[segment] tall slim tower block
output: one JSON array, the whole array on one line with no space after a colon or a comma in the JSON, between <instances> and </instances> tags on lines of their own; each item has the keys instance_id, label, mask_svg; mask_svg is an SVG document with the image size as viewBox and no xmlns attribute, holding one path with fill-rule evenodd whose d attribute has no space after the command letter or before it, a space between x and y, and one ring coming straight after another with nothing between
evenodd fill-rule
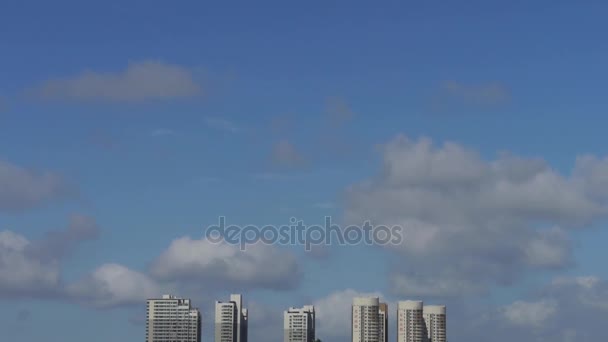
<instances>
[{"instance_id":1,"label":"tall slim tower block","mask_svg":"<svg viewBox=\"0 0 608 342\"><path fill-rule=\"evenodd\" d=\"M248 328L248 313L247 309L243 308L242 295L238 294L232 294L228 302L215 301L215 342L247 342Z\"/></svg>"},{"instance_id":2,"label":"tall slim tower block","mask_svg":"<svg viewBox=\"0 0 608 342\"><path fill-rule=\"evenodd\" d=\"M286 311L284 311L284 342L315 342L315 315L314 306L308 305L301 308L295 308L291 307Z\"/></svg>"},{"instance_id":3,"label":"tall slim tower block","mask_svg":"<svg viewBox=\"0 0 608 342\"><path fill-rule=\"evenodd\" d=\"M357 297L353 299L352 314L352 342L379 342L380 340L379 297Z\"/></svg>"},{"instance_id":4,"label":"tall slim tower block","mask_svg":"<svg viewBox=\"0 0 608 342\"><path fill-rule=\"evenodd\" d=\"M201 316L199 310L191 306L190 299L179 298L171 295L163 295L162 298L147 300L146 342L201 342Z\"/></svg>"},{"instance_id":5,"label":"tall slim tower block","mask_svg":"<svg viewBox=\"0 0 608 342\"><path fill-rule=\"evenodd\" d=\"M429 342L447 342L446 325L446 307L442 305L438 305L428 306L424 305L423 312L426 332L426 336Z\"/></svg>"},{"instance_id":6,"label":"tall slim tower block","mask_svg":"<svg viewBox=\"0 0 608 342\"><path fill-rule=\"evenodd\" d=\"M423 314L423 303L420 301L398 301L397 320L397 342L425 342L425 332Z\"/></svg>"},{"instance_id":7,"label":"tall slim tower block","mask_svg":"<svg viewBox=\"0 0 608 342\"><path fill-rule=\"evenodd\" d=\"M379 341L382 342L388 342L388 305L385 303L380 303L379 306L379 332L380 336Z\"/></svg>"}]
</instances>

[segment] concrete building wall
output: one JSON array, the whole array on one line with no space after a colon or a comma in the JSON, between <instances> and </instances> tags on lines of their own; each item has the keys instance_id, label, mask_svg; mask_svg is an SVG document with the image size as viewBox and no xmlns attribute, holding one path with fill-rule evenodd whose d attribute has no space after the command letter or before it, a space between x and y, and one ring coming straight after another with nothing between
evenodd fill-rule
<instances>
[{"instance_id":1,"label":"concrete building wall","mask_svg":"<svg viewBox=\"0 0 608 342\"><path fill-rule=\"evenodd\" d=\"M284 342L314 342L315 338L315 311L313 306L308 305L301 308L290 308L286 311L284 311Z\"/></svg>"},{"instance_id":2,"label":"concrete building wall","mask_svg":"<svg viewBox=\"0 0 608 342\"><path fill-rule=\"evenodd\" d=\"M426 331L426 337L429 342L447 342L446 319L447 318L446 311L446 307L442 305L434 305L432 306L424 306L423 313Z\"/></svg>"},{"instance_id":3,"label":"concrete building wall","mask_svg":"<svg viewBox=\"0 0 608 342\"><path fill-rule=\"evenodd\" d=\"M424 342L425 338L425 332L423 314L423 303L420 301L398 301L397 320L397 342Z\"/></svg>"},{"instance_id":4,"label":"concrete building wall","mask_svg":"<svg viewBox=\"0 0 608 342\"><path fill-rule=\"evenodd\" d=\"M248 313L247 309L243 308L243 304L242 295L238 294L232 294L228 302L215 301L215 342L247 342L248 330Z\"/></svg>"},{"instance_id":5,"label":"concrete building wall","mask_svg":"<svg viewBox=\"0 0 608 342\"><path fill-rule=\"evenodd\" d=\"M379 302L379 297L357 297L353 299L351 329L352 342L380 342Z\"/></svg>"},{"instance_id":6,"label":"concrete building wall","mask_svg":"<svg viewBox=\"0 0 608 342\"><path fill-rule=\"evenodd\" d=\"M201 315L197 308L192 307L190 300L169 295L165 295L160 298L147 300L146 342L201 342Z\"/></svg>"},{"instance_id":7,"label":"concrete building wall","mask_svg":"<svg viewBox=\"0 0 608 342\"><path fill-rule=\"evenodd\" d=\"M382 342L388 342L388 305L385 303L380 303L379 306L379 334L380 336L379 341Z\"/></svg>"}]
</instances>

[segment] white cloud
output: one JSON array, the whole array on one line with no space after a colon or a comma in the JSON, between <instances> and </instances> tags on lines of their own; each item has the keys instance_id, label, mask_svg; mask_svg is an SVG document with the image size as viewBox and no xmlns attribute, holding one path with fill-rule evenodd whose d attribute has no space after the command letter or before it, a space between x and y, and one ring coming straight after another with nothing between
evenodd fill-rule
<instances>
[{"instance_id":1,"label":"white cloud","mask_svg":"<svg viewBox=\"0 0 608 342\"><path fill-rule=\"evenodd\" d=\"M576 166L574 172L575 177L581 180L582 185L584 186L587 192L599 198L604 199L608 198L608 156L602 159L592 155L584 155L577 158Z\"/></svg>"},{"instance_id":2,"label":"white cloud","mask_svg":"<svg viewBox=\"0 0 608 342\"><path fill-rule=\"evenodd\" d=\"M538 327L542 326L545 322L556 314L558 307L556 302L551 300L543 300L535 302L517 301L503 308L503 313L506 319L512 323L518 325Z\"/></svg>"},{"instance_id":3,"label":"white cloud","mask_svg":"<svg viewBox=\"0 0 608 342\"><path fill-rule=\"evenodd\" d=\"M66 291L70 298L82 302L98 307L108 307L132 304L143 305L148 298L155 298L162 294L161 287L153 280L146 275L118 264L104 264L82 279L68 286Z\"/></svg>"},{"instance_id":4,"label":"white cloud","mask_svg":"<svg viewBox=\"0 0 608 342\"><path fill-rule=\"evenodd\" d=\"M555 228L550 230L542 232L537 236L531 239L528 244L524 248L525 260L528 265L544 268L559 267L568 262L571 251L570 242L566 232L559 228Z\"/></svg>"},{"instance_id":5,"label":"white cloud","mask_svg":"<svg viewBox=\"0 0 608 342\"><path fill-rule=\"evenodd\" d=\"M187 280L205 281L206 286L231 286L250 289L255 288L290 289L297 284L301 276L299 267L294 256L273 246L265 245L260 243L248 245L245 251L241 251L238 246L225 243L216 244L204 239L196 240L186 237L182 237L173 241L167 249L154 262L151 269L151 274L160 279L172 281Z\"/></svg>"},{"instance_id":6,"label":"white cloud","mask_svg":"<svg viewBox=\"0 0 608 342\"><path fill-rule=\"evenodd\" d=\"M24 237L11 231L2 231L0 234L0 295L13 297L18 296L43 296L56 291L60 284L60 277L59 264L58 260L48 260L42 259L30 253L31 242Z\"/></svg>"},{"instance_id":7,"label":"white cloud","mask_svg":"<svg viewBox=\"0 0 608 342\"><path fill-rule=\"evenodd\" d=\"M37 172L0 160L0 212L9 212L20 211L38 206L53 200L62 198L70 194L72 189L69 188L59 175L51 172Z\"/></svg>"},{"instance_id":8,"label":"white cloud","mask_svg":"<svg viewBox=\"0 0 608 342\"><path fill-rule=\"evenodd\" d=\"M402 254L391 278L392 288L399 294L456 295L485 290L492 284L509 285L526 271L561 268L571 264L571 243L567 229L582 227L606 216L608 210L606 198L599 195L608 194L608 183L603 181L604 163L588 157L577 162L572 175L562 175L542 160L524 158L502 153L495 160L485 161L473 150L451 141L439 146L424 137L416 142L401 135L382 147L383 163L381 173L376 177L348 187L346 195L345 216L347 222L356 224L369 220L376 225L401 225L404 229L404 240L399 246L388 246Z\"/></svg>"},{"instance_id":9,"label":"white cloud","mask_svg":"<svg viewBox=\"0 0 608 342\"><path fill-rule=\"evenodd\" d=\"M70 78L56 79L47 80L31 91L37 97L50 100L98 101L121 102L136 102L157 99L171 99L201 95L203 91L201 85L196 82L192 70L181 66L151 60L131 63L126 69L119 72L84 71L80 74Z\"/></svg>"},{"instance_id":10,"label":"white cloud","mask_svg":"<svg viewBox=\"0 0 608 342\"><path fill-rule=\"evenodd\" d=\"M43 238L32 241L21 235L8 230L0 231L0 296L23 297L41 297L58 296L62 293L61 261L77 247L81 242L97 238L98 228L94 220L86 216L80 215L73 215L66 229L48 232Z\"/></svg>"}]
</instances>

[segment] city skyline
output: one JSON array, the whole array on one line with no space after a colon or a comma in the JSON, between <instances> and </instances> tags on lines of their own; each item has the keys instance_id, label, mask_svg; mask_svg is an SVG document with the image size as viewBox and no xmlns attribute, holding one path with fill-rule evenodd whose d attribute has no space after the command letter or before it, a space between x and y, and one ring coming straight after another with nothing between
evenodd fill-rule
<instances>
[{"instance_id":1,"label":"city skyline","mask_svg":"<svg viewBox=\"0 0 608 342\"><path fill-rule=\"evenodd\" d=\"M146 311L146 342L166 342L178 340L182 342L202 342L201 326L202 316L198 308L193 306L191 299L165 294L157 298L148 299ZM446 317L446 305L423 305L423 301L407 300L398 302L394 311L397 321L394 328L396 333L393 337L396 342L447 342ZM389 331L391 327L388 320L390 307L377 296L369 297L353 297L351 308L351 334L353 342L390 342ZM248 326L249 314L244 305L242 294L231 294L228 301L215 301L213 342L235 342L248 340ZM316 334L316 313L314 305L305 305L300 308L291 306L283 312L283 342L315 342L320 338Z\"/></svg>"},{"instance_id":2,"label":"city skyline","mask_svg":"<svg viewBox=\"0 0 608 342\"><path fill-rule=\"evenodd\" d=\"M422 301L422 311L415 311L419 329L414 339L443 338L443 305L446 309L445 331L452 342L485 340L551 342L600 341L604 339L603 321L608 315L608 269L603 265L608 239L608 105L605 82L608 76L607 1L395 1L387 3L356 1L283 1L227 2L136 0L109 1L49 0L1 0L0 5L0 327L0 340L15 342L141 341L146 327L145 300L168 294L191 299L201 314L201 339L215 341L215 300L233 308L230 342L284 341L284 310L315 307L315 336L326 342L352 342L353 298L379 298L378 309L377 340L397 341L400 300ZM376 309L362 306L363 320ZM240 310L231 294L243 294Z\"/></svg>"}]
</instances>

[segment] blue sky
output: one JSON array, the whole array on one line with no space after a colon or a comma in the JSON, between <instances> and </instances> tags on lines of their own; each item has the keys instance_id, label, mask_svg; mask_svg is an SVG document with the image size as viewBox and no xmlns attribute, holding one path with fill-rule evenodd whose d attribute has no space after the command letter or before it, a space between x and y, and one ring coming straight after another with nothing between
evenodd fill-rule
<instances>
[{"instance_id":1,"label":"blue sky","mask_svg":"<svg viewBox=\"0 0 608 342\"><path fill-rule=\"evenodd\" d=\"M342 341L350 335L346 319L328 319L346 312L353 293L378 293L389 302L413 298L448 305L450 340L466 340L504 329L506 338L566 341L570 338L588 340L603 337L586 315L603 314L608 306L608 275L603 265L608 192L608 149L605 143L607 57L605 41L607 4L597 2L540 1L394 2L373 6L368 2L272 2L209 4L190 2L124 1L120 3L69 1L4 1L0 8L0 232L0 318L2 329L13 342L44 338L50 341L128 341L143 337L143 295L170 290L195 300L208 323L213 300L226 297L230 290L243 292L251 307L253 338L268 332L258 327L274 327L280 337L281 309L314 302L326 324L320 323L322 339ZM343 223L367 219L412 227L407 244L395 248L331 246L318 254L303 253L301 246L269 248L241 254L205 245L202 232L222 214L235 224L286 224L292 216L317 224L328 214ZM250 259L256 274L236 277L203 266L227 254L230 263ZM187 261L171 254L174 240L190 236L188 251L196 266L191 275L181 271ZM42 259L33 251L42 248L49 255Z\"/></svg>"}]
</instances>

